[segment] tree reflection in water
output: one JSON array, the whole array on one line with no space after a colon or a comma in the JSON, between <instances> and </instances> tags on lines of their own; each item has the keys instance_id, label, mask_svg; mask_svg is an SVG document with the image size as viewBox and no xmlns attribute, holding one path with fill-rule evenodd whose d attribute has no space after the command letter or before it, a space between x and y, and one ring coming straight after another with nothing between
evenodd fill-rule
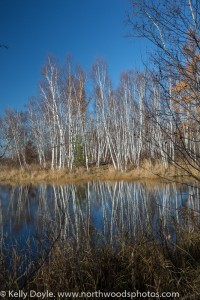
<instances>
[{"instance_id":1,"label":"tree reflection in water","mask_svg":"<svg viewBox=\"0 0 200 300\"><path fill-rule=\"evenodd\" d=\"M116 236L119 238L136 238L138 234L148 234L150 229L159 240L159 234L163 234L167 239L175 239L176 232L175 228L176 224L192 226L192 221L187 218L183 218L187 209L193 212L193 217L198 217L199 207L199 189L195 187L185 187L174 184L159 184L151 185L146 183L134 182L90 182L81 185L69 184L62 186L51 185L25 186L1 186L0 191L0 220L1 248L3 243L10 243L15 240L23 242L28 238L36 237L42 241L51 233L58 234L61 229L62 238L78 244L85 240L85 237L96 239L101 236L101 240L108 242L114 246L116 242Z\"/></svg>"}]
</instances>

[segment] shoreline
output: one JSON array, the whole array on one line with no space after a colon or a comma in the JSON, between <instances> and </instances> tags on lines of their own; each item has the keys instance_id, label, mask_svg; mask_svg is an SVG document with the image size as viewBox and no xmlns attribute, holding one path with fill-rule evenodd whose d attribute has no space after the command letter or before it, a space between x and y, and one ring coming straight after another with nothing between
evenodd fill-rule
<instances>
[{"instance_id":1,"label":"shoreline","mask_svg":"<svg viewBox=\"0 0 200 300\"><path fill-rule=\"evenodd\" d=\"M162 165L158 163L152 166L149 162L145 162L138 168L129 167L128 171L118 171L114 169L112 165L103 165L98 168L95 166L91 166L88 171L85 167L76 167L70 172L66 169L55 170L47 169L41 169L37 166L30 166L26 169L13 168L7 167L9 166L0 167L0 184L24 184L33 183L31 184L48 183L62 184L69 183L82 183L88 181L96 180L107 181L139 181L143 180L170 181L182 182L186 180L187 182L190 177L182 171L177 169L173 166L169 166L166 170Z\"/></svg>"}]
</instances>

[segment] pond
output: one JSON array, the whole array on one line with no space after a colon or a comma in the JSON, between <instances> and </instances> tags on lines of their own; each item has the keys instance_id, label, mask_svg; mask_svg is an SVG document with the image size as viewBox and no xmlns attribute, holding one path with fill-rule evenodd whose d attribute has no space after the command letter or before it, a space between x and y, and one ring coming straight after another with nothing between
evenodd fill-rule
<instances>
[{"instance_id":1,"label":"pond","mask_svg":"<svg viewBox=\"0 0 200 300\"><path fill-rule=\"evenodd\" d=\"M126 245L131 241L132 245L137 245L140 238L143 237L147 243L153 239L159 245L164 245L173 254L177 241L177 228L186 228L190 230L199 223L200 212L199 195L199 188L191 185L171 183L145 182L125 182L121 181L115 182L93 181L81 184L51 185L47 184L35 185L20 185L16 186L6 185L0 185L0 257L4 267L0 273L0 285L22 287L30 281L48 258L58 240L60 249L63 249L62 260L67 259L65 252L73 256L74 265L70 274L74 274L74 269L80 262L77 256L92 253L93 249L108 247L115 250L120 249L122 244ZM11 272L13 280L9 279ZM95 259L99 257L99 253Z\"/></svg>"},{"instance_id":2,"label":"pond","mask_svg":"<svg viewBox=\"0 0 200 300\"><path fill-rule=\"evenodd\" d=\"M54 235L62 233L63 238L68 238L77 244L81 242L86 236L93 235L94 239L99 237L114 245L116 236L119 237L134 238L139 234L147 234L150 228L155 236L161 233L167 238L175 242L176 236L175 226L186 222L183 216L186 210L194 211L194 217L198 218L199 206L199 189L193 186L164 183L118 182L99 182L94 181L78 185L72 184L68 184L61 186L44 184L35 186L31 185L12 186L4 185L0 186L0 232L1 250L7 245L16 243L22 247L29 241L29 247L34 247L33 240L37 237L40 241L44 240L47 235L54 233ZM187 225L192 227L192 220L187 219Z\"/></svg>"}]
</instances>

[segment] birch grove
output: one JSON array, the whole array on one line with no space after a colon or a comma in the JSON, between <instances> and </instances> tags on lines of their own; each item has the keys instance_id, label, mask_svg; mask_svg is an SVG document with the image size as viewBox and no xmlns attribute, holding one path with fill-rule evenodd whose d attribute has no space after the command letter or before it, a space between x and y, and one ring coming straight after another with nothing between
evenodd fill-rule
<instances>
[{"instance_id":1,"label":"birch grove","mask_svg":"<svg viewBox=\"0 0 200 300\"><path fill-rule=\"evenodd\" d=\"M194 92L181 86L182 81L173 83L173 79L168 80L168 93L171 97L168 102L163 96L161 88L151 71L143 73L132 71L122 72L118 86L114 89L108 73L107 65L104 61L96 60L92 68L91 79L81 67L75 67L69 59L64 66L60 66L53 57L48 57L45 65L42 69L43 78L39 85L39 95L37 99L31 99L27 105L25 112L7 111L0 122L1 132L0 136L2 152L5 151L1 158L1 163L9 162L17 164L22 168L26 168L31 164L37 164L42 168L61 169L65 168L70 171L79 166L85 166L88 170L92 164L99 167L103 164L113 165L114 169L122 172L134 167L140 167L146 159L153 164L158 161L166 169L170 163L188 162L194 168L199 169L200 148L199 143L199 113L196 106L190 101L199 101L195 97ZM185 93L189 93L193 100L183 102Z\"/></svg>"}]
</instances>

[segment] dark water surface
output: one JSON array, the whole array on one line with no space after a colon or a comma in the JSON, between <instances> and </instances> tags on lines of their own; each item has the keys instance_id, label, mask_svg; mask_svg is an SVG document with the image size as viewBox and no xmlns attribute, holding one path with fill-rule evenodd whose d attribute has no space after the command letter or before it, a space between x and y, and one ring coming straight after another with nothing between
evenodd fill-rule
<instances>
[{"instance_id":1,"label":"dark water surface","mask_svg":"<svg viewBox=\"0 0 200 300\"><path fill-rule=\"evenodd\" d=\"M120 237L133 238L140 233L145 234L151 227L153 234L159 237L160 231L165 236L171 239L175 242L176 236L175 224L182 224L185 211L193 212L194 218L199 218L199 189L195 187L175 184L170 184L131 182L90 182L80 185L68 184L63 186L47 185L0 186L0 242L1 250L15 244L19 247L24 248L30 247L34 252L36 239L41 245L50 234L60 234L61 229L63 238L73 239L77 243L81 242L83 236L87 236L91 234L95 237L101 237L108 242L114 244L116 235ZM188 219L184 221L184 227L186 222L188 226L192 226L192 221Z\"/></svg>"}]
</instances>

